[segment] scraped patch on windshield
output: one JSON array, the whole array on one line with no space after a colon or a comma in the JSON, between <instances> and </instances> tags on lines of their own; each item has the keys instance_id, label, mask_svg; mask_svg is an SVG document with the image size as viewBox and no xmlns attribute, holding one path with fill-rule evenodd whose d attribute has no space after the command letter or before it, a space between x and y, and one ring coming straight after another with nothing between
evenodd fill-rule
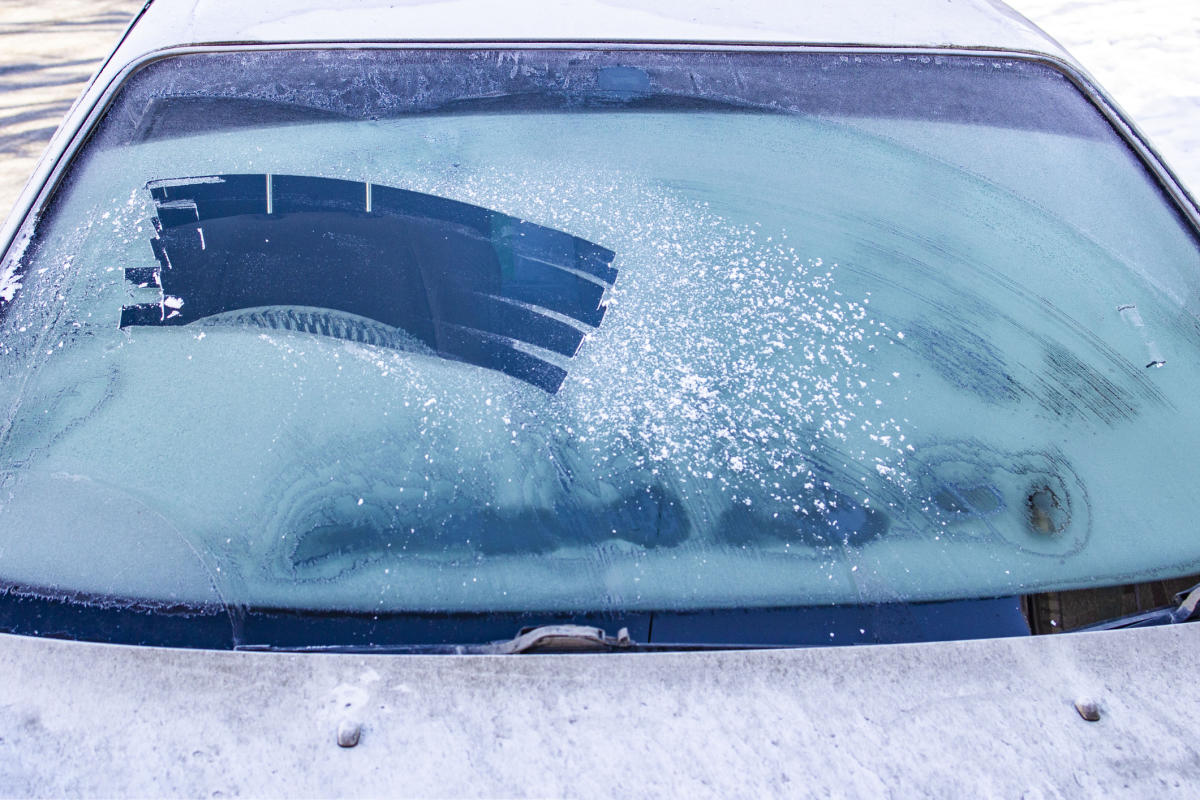
<instances>
[{"instance_id":1,"label":"scraped patch on windshield","mask_svg":"<svg viewBox=\"0 0 1200 800\"><path fill-rule=\"evenodd\" d=\"M220 315L243 322L247 315L227 315L249 309L327 309L351 316L336 320L303 319L295 329L386 346L397 340L386 331L364 330L361 318L406 333L440 355L498 371L555 393L567 375L555 357L574 357L588 327L598 327L605 313L604 296L616 279L612 251L575 236L466 203L371 183L305 176L244 174L152 181L147 186L156 202L155 237L151 242L159 268L134 267L126 270L126 279L140 288L160 289L159 301L123 307L120 326L181 325ZM296 312L263 312L270 327L286 327Z\"/></svg>"}]
</instances>

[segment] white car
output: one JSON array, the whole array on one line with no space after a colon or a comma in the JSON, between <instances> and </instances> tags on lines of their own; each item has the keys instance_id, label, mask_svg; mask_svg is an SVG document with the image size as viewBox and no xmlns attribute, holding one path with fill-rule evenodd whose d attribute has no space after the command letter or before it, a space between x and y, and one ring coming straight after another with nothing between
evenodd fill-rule
<instances>
[{"instance_id":1,"label":"white car","mask_svg":"<svg viewBox=\"0 0 1200 800\"><path fill-rule=\"evenodd\" d=\"M0 793L20 795L581 795L1048 796L1181 794L1200 785L1194 658L1200 551L1191 511L1200 441L1200 221L1195 203L1142 137L1070 56L1022 17L992 0L745 2L373 2L154 0L147 4L58 131L0 239Z\"/></svg>"}]
</instances>

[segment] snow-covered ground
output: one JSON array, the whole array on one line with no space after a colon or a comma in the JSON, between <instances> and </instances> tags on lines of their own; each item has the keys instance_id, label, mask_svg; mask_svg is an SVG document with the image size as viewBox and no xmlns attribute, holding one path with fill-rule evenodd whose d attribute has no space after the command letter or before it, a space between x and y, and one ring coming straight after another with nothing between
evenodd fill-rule
<instances>
[{"instance_id":1,"label":"snow-covered ground","mask_svg":"<svg viewBox=\"0 0 1200 800\"><path fill-rule=\"evenodd\" d=\"M1200 52L1200 0L1008 0L1008 4L1029 18L1066 47L1130 115L1194 194L1200 193Z\"/></svg>"},{"instance_id":2,"label":"snow-covered ground","mask_svg":"<svg viewBox=\"0 0 1200 800\"><path fill-rule=\"evenodd\" d=\"M6 216L56 127L103 57L110 51L142 0L47 0L38 3L25 0L0 0L0 214Z\"/></svg>"},{"instance_id":3,"label":"snow-covered ground","mask_svg":"<svg viewBox=\"0 0 1200 800\"><path fill-rule=\"evenodd\" d=\"M1200 45L1200 0L1011 0L1010 4L1064 44L1132 116L1189 186L1200 193L1200 60L1194 53ZM0 0L0 213L7 212L62 115L143 0Z\"/></svg>"}]
</instances>

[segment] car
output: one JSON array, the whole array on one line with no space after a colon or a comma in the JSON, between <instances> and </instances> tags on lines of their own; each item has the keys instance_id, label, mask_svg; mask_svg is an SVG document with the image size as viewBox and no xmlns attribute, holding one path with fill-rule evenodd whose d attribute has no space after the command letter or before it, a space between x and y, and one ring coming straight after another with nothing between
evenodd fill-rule
<instances>
[{"instance_id":1,"label":"car","mask_svg":"<svg viewBox=\"0 0 1200 800\"><path fill-rule=\"evenodd\" d=\"M0 677L0 785L13 794L478 795L1060 795L1164 792L1200 785L1191 663L1200 628L1188 624L1200 599L1200 544L1190 528L1200 384L1200 215L1188 191L1084 69L1034 25L992 0L702 4L601 2L237 3L225 0L149 1L66 118L0 235Z\"/></svg>"}]
</instances>

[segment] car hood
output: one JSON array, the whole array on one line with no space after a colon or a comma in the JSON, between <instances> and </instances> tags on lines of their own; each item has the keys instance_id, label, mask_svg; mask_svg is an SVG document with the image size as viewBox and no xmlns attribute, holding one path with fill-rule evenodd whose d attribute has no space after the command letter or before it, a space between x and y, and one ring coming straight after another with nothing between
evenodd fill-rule
<instances>
[{"instance_id":1,"label":"car hood","mask_svg":"<svg viewBox=\"0 0 1200 800\"><path fill-rule=\"evenodd\" d=\"M1200 690L1191 673L1200 626L1182 625L1129 631L907 645L697 653L512 656L383 656L284 654L154 649L0 635L0 784L14 795L359 795L466 796L662 794L777 795L795 792L857 796L1081 794L1200 783L1200 752L1191 733ZM1099 721L1087 722L1075 705L1099 712ZM338 747L339 730L347 741L358 731L357 747Z\"/></svg>"}]
</instances>

